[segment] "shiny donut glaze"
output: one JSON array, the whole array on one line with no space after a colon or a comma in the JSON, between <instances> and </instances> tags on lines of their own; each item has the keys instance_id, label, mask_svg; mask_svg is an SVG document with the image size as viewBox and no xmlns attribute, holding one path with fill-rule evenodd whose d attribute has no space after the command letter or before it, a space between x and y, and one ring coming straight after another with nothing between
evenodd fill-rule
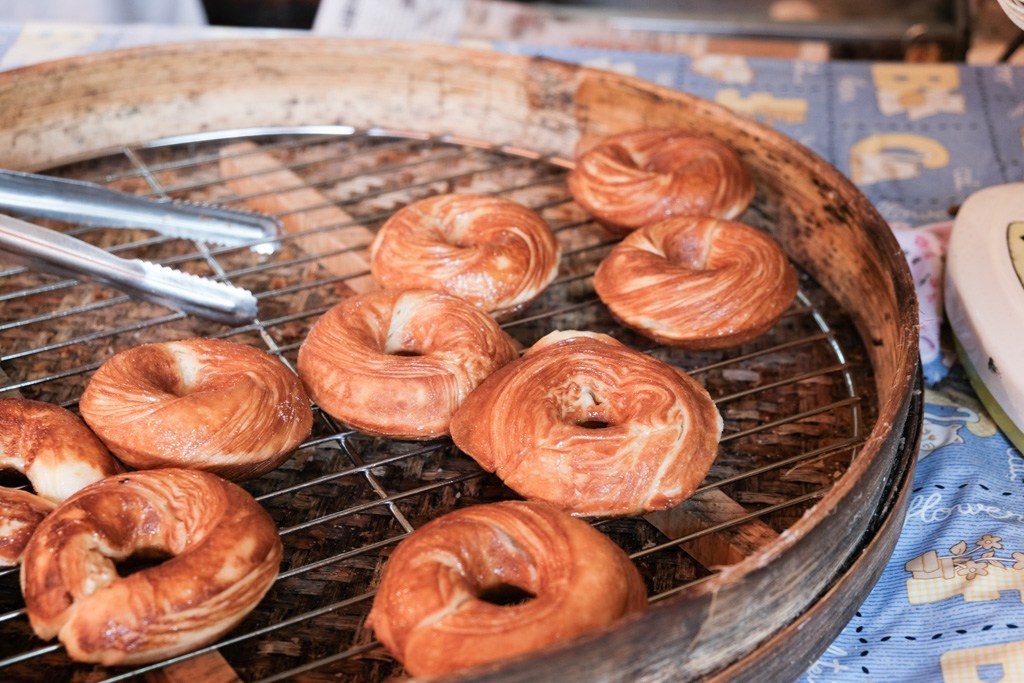
<instances>
[{"instance_id":1,"label":"shiny donut glaze","mask_svg":"<svg viewBox=\"0 0 1024 683\"><path fill-rule=\"evenodd\" d=\"M547 225L537 213L513 201L491 196L467 194L447 194L420 200L398 211L381 227L371 246L371 270L377 281L386 289L434 289L462 298L500 319L511 317L529 305L554 278L558 269L561 248Z\"/></svg>"},{"instance_id":2,"label":"shiny donut glaze","mask_svg":"<svg viewBox=\"0 0 1024 683\"><path fill-rule=\"evenodd\" d=\"M327 312L315 323L299 350L297 368L314 401L329 414L364 433L405 439L429 439L447 434L451 415L471 391L491 372L518 357L514 343L489 315L458 298L430 290L380 291L350 297Z\"/></svg>"},{"instance_id":3,"label":"shiny donut glaze","mask_svg":"<svg viewBox=\"0 0 1024 683\"><path fill-rule=\"evenodd\" d=\"M706 215L727 218L739 216L747 207L755 194L755 185L745 165L731 148L715 139L672 129L651 129L610 136L580 156L568 177L568 187L577 203L611 228L624 232L677 215Z\"/></svg>"},{"instance_id":4,"label":"shiny donut glaze","mask_svg":"<svg viewBox=\"0 0 1024 683\"><path fill-rule=\"evenodd\" d=\"M460 509L433 520L402 541L389 559L368 620L378 638L414 676L431 676L524 653L605 625L646 606L646 590L640 576L626 554L608 538L585 523L541 502L509 501ZM489 590L509 586L535 597L509 606L482 599Z\"/></svg>"},{"instance_id":5,"label":"shiny donut glaze","mask_svg":"<svg viewBox=\"0 0 1024 683\"><path fill-rule=\"evenodd\" d=\"M702 217L683 217L669 219L638 230L626 236L599 265L594 278L594 289L616 318L628 326L659 342L694 349L723 348L744 343L766 332L792 303L798 284L796 272L779 245L767 233L738 222Z\"/></svg>"},{"instance_id":6,"label":"shiny donut glaze","mask_svg":"<svg viewBox=\"0 0 1024 683\"><path fill-rule=\"evenodd\" d=\"M707 473L716 454L722 423L718 412L705 389L687 375L662 362L627 347L605 334L569 331L551 333L532 346L523 357L494 373L473 392L454 416L450 430L456 445L524 497L547 501L570 513L584 515L627 515L674 507L691 495Z\"/></svg>"},{"instance_id":7,"label":"shiny donut glaze","mask_svg":"<svg viewBox=\"0 0 1024 683\"><path fill-rule=\"evenodd\" d=\"M236 480L258 476L279 466L311 432L312 416L309 400L298 377L276 358L251 346L223 340L192 339L183 341L146 344L122 351L105 362L91 379L79 403L82 416L113 453L134 468L185 467L205 470Z\"/></svg>"},{"instance_id":8,"label":"shiny donut glaze","mask_svg":"<svg viewBox=\"0 0 1024 683\"><path fill-rule=\"evenodd\" d=\"M72 659L114 665L156 661L206 645L233 627L258 603L277 575L282 549L275 525L267 513L241 488L206 472L170 468L115 475L83 489L45 518L27 546L21 571L21 584L31 625L38 636L46 640L58 635ZM146 553L170 555L170 559L121 578L114 562Z\"/></svg>"}]
</instances>

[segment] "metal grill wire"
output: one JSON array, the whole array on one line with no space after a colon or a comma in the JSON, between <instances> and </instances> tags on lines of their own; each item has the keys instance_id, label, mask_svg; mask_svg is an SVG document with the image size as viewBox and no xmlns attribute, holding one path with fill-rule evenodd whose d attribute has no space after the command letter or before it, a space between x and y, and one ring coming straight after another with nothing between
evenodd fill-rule
<instances>
[{"instance_id":1,"label":"metal grill wire","mask_svg":"<svg viewBox=\"0 0 1024 683\"><path fill-rule=\"evenodd\" d=\"M137 256L253 289L260 300L260 319L235 329L139 302L91 284L0 267L0 394L48 400L73 408L90 374L112 353L139 343L202 336L230 338L265 349L293 367L298 347L312 323L345 293L345 281L367 273L332 274L319 267L327 253L310 253L308 239L359 225L375 230L394 210L420 197L451 191L488 192L517 200L540 212L562 243L565 257L558 278L524 316L504 326L525 348L552 329L590 329L609 333L694 375L708 387L726 421L719 458L691 505L700 523L680 535L649 519L590 520L628 552L647 581L651 602L668 599L718 571L694 550L702 538L729 541L731 530L755 527L768 543L822 496L853 458L874 415L870 368L852 325L825 292L804 274L797 302L767 336L731 352L686 353L656 345L617 326L589 286L594 267L615 241L573 203L563 180L570 163L509 146L495 146L449 136L432 138L394 131L317 128L238 131L165 140L99 157L53 171L153 196L196 199L243 207L259 197L236 192L244 178L223 178L217 167L225 153L226 144L250 139L303 181L301 188L323 193L323 205L302 207L307 214L328 206L343 209L349 220L308 226L286 236L273 256L142 233L56 226L121 254ZM376 680L400 670L363 625L380 571L391 548L421 524L456 507L515 496L444 440L421 443L391 442L354 433L317 410L313 435L282 468L245 485L277 521L286 549L278 581L255 612L219 643L177 659L131 670L97 669L106 680L123 680L208 652L220 652L245 680L319 679ZM5 678L40 679L89 669L69 661L58 644L45 644L32 636L20 599L16 570L6 570L0 617L0 670ZM714 518L699 510L699 500L718 495L737 505L732 513ZM755 208L744 220L769 225Z\"/></svg>"}]
</instances>

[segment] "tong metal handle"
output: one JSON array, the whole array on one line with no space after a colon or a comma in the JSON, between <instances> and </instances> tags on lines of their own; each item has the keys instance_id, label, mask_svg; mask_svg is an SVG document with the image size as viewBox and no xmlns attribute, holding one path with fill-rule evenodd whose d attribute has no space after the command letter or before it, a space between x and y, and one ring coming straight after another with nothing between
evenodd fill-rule
<instances>
[{"instance_id":1,"label":"tong metal handle","mask_svg":"<svg viewBox=\"0 0 1024 683\"><path fill-rule=\"evenodd\" d=\"M169 236L211 242L228 246L251 245L255 252L273 253L280 230L280 223L271 216L216 206L165 199L152 199L107 188L88 182L0 169L0 208L31 216L61 220L96 227L131 228L148 228Z\"/></svg>"},{"instance_id":2,"label":"tong metal handle","mask_svg":"<svg viewBox=\"0 0 1024 683\"><path fill-rule=\"evenodd\" d=\"M134 296L195 315L227 323L237 324L252 320L257 314L257 299L247 290L137 259L123 259L95 246L60 232L0 214L0 249L13 257L18 263L37 270L72 278L84 277L104 283Z\"/></svg>"}]
</instances>

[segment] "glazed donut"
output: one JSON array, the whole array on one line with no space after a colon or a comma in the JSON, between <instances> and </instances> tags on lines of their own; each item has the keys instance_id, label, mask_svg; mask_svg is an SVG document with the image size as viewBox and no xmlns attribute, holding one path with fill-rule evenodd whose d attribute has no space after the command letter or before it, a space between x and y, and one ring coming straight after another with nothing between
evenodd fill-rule
<instances>
[{"instance_id":1,"label":"glazed donut","mask_svg":"<svg viewBox=\"0 0 1024 683\"><path fill-rule=\"evenodd\" d=\"M452 414L470 392L491 372L518 357L515 344L490 316L461 299L431 290L378 291L350 297L329 310L315 323L300 348L296 367L312 398L323 410L355 429L373 435L404 439L427 439L446 435Z\"/></svg>"},{"instance_id":2,"label":"glazed donut","mask_svg":"<svg viewBox=\"0 0 1024 683\"><path fill-rule=\"evenodd\" d=\"M0 543L0 567L13 567L20 563L25 548L31 536L43 518L53 510L55 504L29 492L16 489L0 488Z\"/></svg>"},{"instance_id":3,"label":"glazed donut","mask_svg":"<svg viewBox=\"0 0 1024 683\"><path fill-rule=\"evenodd\" d=\"M649 129L610 136L580 156L568 177L568 187L576 202L613 230L624 232L677 215L706 215L730 219L743 213L753 198L756 190L752 177L738 155L727 145L713 138L673 129Z\"/></svg>"},{"instance_id":4,"label":"glazed donut","mask_svg":"<svg viewBox=\"0 0 1024 683\"><path fill-rule=\"evenodd\" d=\"M386 221L371 244L371 272L384 289L435 289L464 299L501 320L516 315L533 301L554 278L559 266L560 246L545 222L537 213L513 201L493 196L466 194L447 194L420 200L401 209Z\"/></svg>"},{"instance_id":5,"label":"glazed donut","mask_svg":"<svg viewBox=\"0 0 1024 683\"><path fill-rule=\"evenodd\" d=\"M41 639L58 636L72 659L108 665L137 664L161 660L208 644L238 624L256 605L276 578L283 550L275 525L264 509L242 488L203 471L170 468L115 475L89 486L73 496L43 520L26 548L20 578L30 625ZM121 578L114 563L132 557L168 557L172 558Z\"/></svg>"},{"instance_id":6,"label":"glazed donut","mask_svg":"<svg viewBox=\"0 0 1024 683\"><path fill-rule=\"evenodd\" d=\"M636 569L622 549L590 525L539 501L508 501L460 509L433 520L402 541L388 561L368 619L378 640L415 676L432 676L528 652L609 624L646 606L646 588Z\"/></svg>"},{"instance_id":7,"label":"glazed donut","mask_svg":"<svg viewBox=\"0 0 1024 683\"><path fill-rule=\"evenodd\" d=\"M36 494L0 487L0 567L17 565L24 546L39 520L54 506L83 487L122 469L103 444L74 413L57 405L26 399L0 399L0 469L13 469L25 475Z\"/></svg>"},{"instance_id":8,"label":"glazed donut","mask_svg":"<svg viewBox=\"0 0 1024 683\"><path fill-rule=\"evenodd\" d=\"M279 466L310 433L313 419L309 400L297 376L278 359L256 348L226 340L192 339L182 341L145 344L120 352L102 364L88 383L79 404L82 417L115 455L134 468L182 467L202 469L233 480L256 477Z\"/></svg>"},{"instance_id":9,"label":"glazed donut","mask_svg":"<svg viewBox=\"0 0 1024 683\"><path fill-rule=\"evenodd\" d=\"M718 349L742 344L766 332L792 303L798 287L797 274L780 246L766 233L742 223L705 217L683 216L669 219L640 229L628 235L603 259L594 276L594 288L614 316L626 325L659 342L691 349Z\"/></svg>"},{"instance_id":10,"label":"glazed donut","mask_svg":"<svg viewBox=\"0 0 1024 683\"><path fill-rule=\"evenodd\" d=\"M713 462L724 423L705 389L687 375L662 362L628 348L608 335L586 332L552 332L534 344L521 358L490 375L466 400L451 421L453 442L486 470L497 474L505 484L526 498L545 500L571 514L603 516L629 515L674 507L694 493Z\"/></svg>"}]
</instances>

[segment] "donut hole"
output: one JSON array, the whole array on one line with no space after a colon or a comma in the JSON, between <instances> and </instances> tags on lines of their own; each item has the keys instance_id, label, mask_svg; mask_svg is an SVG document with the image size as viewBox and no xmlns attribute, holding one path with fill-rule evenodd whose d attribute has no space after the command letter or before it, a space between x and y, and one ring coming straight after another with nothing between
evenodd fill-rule
<instances>
[{"instance_id":1,"label":"donut hole","mask_svg":"<svg viewBox=\"0 0 1024 683\"><path fill-rule=\"evenodd\" d=\"M416 313L415 298L402 295L397 299L391 314L387 329L382 339L376 342L380 351L388 356L407 357L419 357L425 355L425 351L422 347L422 343L412 331L414 329Z\"/></svg>"},{"instance_id":2,"label":"donut hole","mask_svg":"<svg viewBox=\"0 0 1024 683\"><path fill-rule=\"evenodd\" d=\"M411 339L409 335L403 334L400 329L397 331L389 331L387 336L382 344L378 347L383 354L412 357L426 355L426 351L416 339ZM396 327L392 322L392 328Z\"/></svg>"},{"instance_id":3,"label":"donut hole","mask_svg":"<svg viewBox=\"0 0 1024 683\"><path fill-rule=\"evenodd\" d=\"M509 607L524 604L536 598L535 594L519 586L502 582L496 584L484 587L478 593L476 597L483 602L502 607Z\"/></svg>"},{"instance_id":4,"label":"donut hole","mask_svg":"<svg viewBox=\"0 0 1024 683\"><path fill-rule=\"evenodd\" d=\"M476 245L473 242L465 238L469 233L464 226L457 222L451 229L444 234L444 243L457 249L467 249Z\"/></svg>"},{"instance_id":5,"label":"donut hole","mask_svg":"<svg viewBox=\"0 0 1024 683\"><path fill-rule=\"evenodd\" d=\"M155 567L174 557L174 554L163 549L151 548L142 548L135 550L130 556L114 560L114 567L118 575L123 578L138 572Z\"/></svg>"},{"instance_id":6,"label":"donut hole","mask_svg":"<svg viewBox=\"0 0 1024 683\"><path fill-rule=\"evenodd\" d=\"M451 215L447 212L439 216L435 216L420 212L420 219L428 226L430 235L439 243L461 249L473 246L466 239L467 235L471 234L472 214L457 214Z\"/></svg>"},{"instance_id":7,"label":"donut hole","mask_svg":"<svg viewBox=\"0 0 1024 683\"><path fill-rule=\"evenodd\" d=\"M592 407L588 410L580 410L575 405L566 411L564 418L566 423L585 430L592 431L607 429L614 427L622 422L616 420L609 410L602 407Z\"/></svg>"},{"instance_id":8,"label":"donut hole","mask_svg":"<svg viewBox=\"0 0 1024 683\"><path fill-rule=\"evenodd\" d=\"M177 364L160 365L144 365L146 372L139 371L134 378L147 391L167 397L181 398L190 393L191 385L186 382L186 378L182 375Z\"/></svg>"},{"instance_id":9,"label":"donut hole","mask_svg":"<svg viewBox=\"0 0 1024 683\"><path fill-rule=\"evenodd\" d=\"M664 250L664 256L670 264L693 270L701 271L709 269L708 261L711 249L711 237L710 232L703 232L696 234L689 232L680 232L671 236L663 246Z\"/></svg>"},{"instance_id":10,"label":"donut hole","mask_svg":"<svg viewBox=\"0 0 1024 683\"><path fill-rule=\"evenodd\" d=\"M180 383L169 383L158 387L158 388L167 394L179 398L183 398L190 392Z\"/></svg>"},{"instance_id":11,"label":"donut hole","mask_svg":"<svg viewBox=\"0 0 1024 683\"><path fill-rule=\"evenodd\" d=\"M635 153L623 145L615 143L610 143L607 148L608 156L616 162L625 166L650 171L656 171L656 169L650 168L649 169L647 159Z\"/></svg>"},{"instance_id":12,"label":"donut hole","mask_svg":"<svg viewBox=\"0 0 1024 683\"><path fill-rule=\"evenodd\" d=\"M650 172L665 175L686 175L693 174L699 176L702 172L702 168L708 165L708 160L700 155L691 153L681 153L677 146L658 149L645 158L643 168Z\"/></svg>"},{"instance_id":13,"label":"donut hole","mask_svg":"<svg viewBox=\"0 0 1024 683\"><path fill-rule=\"evenodd\" d=\"M388 339L381 350L386 355L398 357L420 357L427 355L425 350L414 344L397 342L391 339Z\"/></svg>"},{"instance_id":14,"label":"donut hole","mask_svg":"<svg viewBox=\"0 0 1024 683\"><path fill-rule=\"evenodd\" d=\"M158 363L147 363L147 357L143 355L139 362L147 368L147 372L140 372L140 376L148 376L148 380L155 389L166 394L180 398L186 396L194 390L202 369L200 364L193 353L173 343L168 345L165 349L154 348L153 353L162 355Z\"/></svg>"},{"instance_id":15,"label":"donut hole","mask_svg":"<svg viewBox=\"0 0 1024 683\"><path fill-rule=\"evenodd\" d=\"M565 392L556 397L561 414L561 419L565 424L588 430L598 430L610 428L618 424L614 417L613 403L608 403L602 395L602 388L585 385L570 385Z\"/></svg>"},{"instance_id":16,"label":"donut hole","mask_svg":"<svg viewBox=\"0 0 1024 683\"><path fill-rule=\"evenodd\" d=\"M33 486L27 476L23 472L13 469L4 469L0 470L0 487L23 490L31 493L35 493Z\"/></svg>"},{"instance_id":17,"label":"donut hole","mask_svg":"<svg viewBox=\"0 0 1024 683\"><path fill-rule=\"evenodd\" d=\"M651 149L646 147L634 148L621 144L614 144L609 147L609 154L615 161L624 165L633 167L641 171L657 175L669 175L685 172L700 162L700 158L695 158L690 154L681 154L677 147L659 148Z\"/></svg>"}]
</instances>

